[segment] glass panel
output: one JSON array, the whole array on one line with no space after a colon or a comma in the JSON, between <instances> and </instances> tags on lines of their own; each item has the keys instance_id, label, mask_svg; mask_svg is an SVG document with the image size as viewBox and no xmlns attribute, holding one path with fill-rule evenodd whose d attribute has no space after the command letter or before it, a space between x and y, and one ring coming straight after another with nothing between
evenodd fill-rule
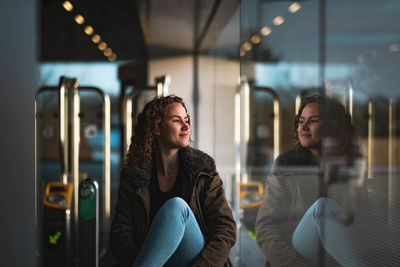
<instances>
[{"instance_id":1,"label":"glass panel","mask_svg":"<svg viewBox=\"0 0 400 267\"><path fill-rule=\"evenodd\" d=\"M399 23L400 4L396 1L305 1L248 1L241 1L241 44L240 48L242 85L239 108L241 121L240 126L241 162L240 167L241 233L245 232L256 241L270 265L367 266L398 266L400 262L399 230L397 226L400 220L399 169L399 97L397 69L400 50ZM271 97L257 92L259 87L267 87L276 92L280 101L279 116L280 131L276 131L273 122L276 110L271 108ZM274 150L276 136L279 140L280 158L267 156ZM258 189L256 182L262 182L262 198L260 203L254 194ZM252 254L242 254L245 249L242 245L241 262L251 261Z\"/></svg>"},{"instance_id":2,"label":"glass panel","mask_svg":"<svg viewBox=\"0 0 400 267\"><path fill-rule=\"evenodd\" d=\"M210 13L213 17L206 34L201 40L198 57L196 54L193 63L198 74L195 81L198 85L198 96L196 90L193 91L193 99L198 99L198 128L194 134L198 136L196 146L201 150L212 156L215 160L219 174L223 181L226 196L233 210L238 224L238 204L235 175L235 132L235 96L238 86L238 80L240 76L240 64L238 52L240 37L240 1L236 0L219 1L219 6L215 14ZM239 245L241 240L238 234L236 245L231 251L230 260L234 266L241 266L241 261Z\"/></svg>"},{"instance_id":3,"label":"glass panel","mask_svg":"<svg viewBox=\"0 0 400 267\"><path fill-rule=\"evenodd\" d=\"M358 260L364 266L396 266L400 265L399 229L394 226L399 224L399 175L398 171L399 159L395 157L398 152L398 134L397 127L399 91L397 87L400 79L395 70L399 67L399 50L400 40L398 36L400 25L397 19L400 13L400 4L396 1L345 1L326 1L326 62L325 67L326 81L335 80L348 84L352 92L352 118L356 133L356 137L362 159L366 164L367 168L365 176L347 193L347 198L353 206L352 214L353 219L347 227L348 235L344 240L336 239L343 244L349 243L352 254L358 256ZM339 203L338 197L328 192L328 197ZM326 235L329 236L329 229L325 229ZM356 169L359 176L362 171ZM336 255L340 259L343 255Z\"/></svg>"},{"instance_id":4,"label":"glass panel","mask_svg":"<svg viewBox=\"0 0 400 267\"><path fill-rule=\"evenodd\" d=\"M242 81L247 81L249 100L246 99L246 85L242 86L241 101L242 132L241 136L242 156L240 181L241 235L241 262L252 262L259 266L264 266L267 260L271 265L299 265L304 262L294 248L291 241L294 230L305 211L318 197L320 193L318 165L310 160L299 157L293 151L282 156L278 164L274 161L278 155L296 146L298 141L294 136L294 116L299 106L301 99L309 95L321 94L322 90L319 37L319 1L304 1L300 2L284 1L249 1L241 1L241 44L240 48ZM251 251L245 250L249 243L257 244L259 248ZM264 256L253 262L257 249ZM318 245L316 253L318 257Z\"/></svg>"}]
</instances>

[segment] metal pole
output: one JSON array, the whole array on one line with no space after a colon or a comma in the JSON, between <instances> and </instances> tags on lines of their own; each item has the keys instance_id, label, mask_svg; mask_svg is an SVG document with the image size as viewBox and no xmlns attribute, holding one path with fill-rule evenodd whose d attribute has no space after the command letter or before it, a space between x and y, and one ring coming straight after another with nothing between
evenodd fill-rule
<instances>
[{"instance_id":1,"label":"metal pole","mask_svg":"<svg viewBox=\"0 0 400 267\"><path fill-rule=\"evenodd\" d=\"M372 100L369 100L368 105L368 156L368 177L369 179L373 178L373 167L374 161L373 157L374 153L374 135L375 115L375 106Z\"/></svg>"},{"instance_id":2,"label":"metal pole","mask_svg":"<svg viewBox=\"0 0 400 267\"><path fill-rule=\"evenodd\" d=\"M80 110L80 99L78 89L78 79L72 79L71 81L72 83L70 88L66 89L70 91L68 95L72 97L71 114L72 119L71 132L71 138L70 136L71 144L71 162L72 182L74 190L74 214L75 232L76 240L78 240L79 214L79 196L78 192L79 184L79 155L80 133L80 120L79 116Z\"/></svg>"},{"instance_id":3,"label":"metal pole","mask_svg":"<svg viewBox=\"0 0 400 267\"><path fill-rule=\"evenodd\" d=\"M396 159L396 118L395 109L392 97L389 100L389 129L388 152L388 219L389 227L395 226L395 214L393 214L396 204L396 197L398 184L395 177Z\"/></svg>"},{"instance_id":4,"label":"metal pole","mask_svg":"<svg viewBox=\"0 0 400 267\"><path fill-rule=\"evenodd\" d=\"M107 249L108 240L109 234L110 220L111 222L110 213L111 192L110 177L110 117L110 100L108 95L103 93L103 99L104 103L103 108L104 118L103 116L104 139L104 144L103 151L104 155L103 170L104 182L103 215L104 239L103 246L100 255L101 258L105 256Z\"/></svg>"}]
</instances>

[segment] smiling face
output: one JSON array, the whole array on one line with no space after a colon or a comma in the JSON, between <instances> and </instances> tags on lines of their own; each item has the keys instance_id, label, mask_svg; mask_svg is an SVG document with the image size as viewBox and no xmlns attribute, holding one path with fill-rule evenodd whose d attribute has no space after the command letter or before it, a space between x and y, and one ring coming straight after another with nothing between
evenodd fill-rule
<instances>
[{"instance_id":1,"label":"smiling face","mask_svg":"<svg viewBox=\"0 0 400 267\"><path fill-rule=\"evenodd\" d=\"M318 149L320 144L321 138L321 128L322 124L320 106L316 103L309 103L303 109L299 120L297 130L299 141L302 146L306 148L313 149Z\"/></svg>"},{"instance_id":2,"label":"smiling face","mask_svg":"<svg viewBox=\"0 0 400 267\"><path fill-rule=\"evenodd\" d=\"M185 109L180 103L172 103L167 106L164 111L164 115L161 123L160 130L160 134L158 139L159 145L164 147L168 149L177 149L182 148L188 146L189 142L190 131L189 118Z\"/></svg>"}]
</instances>

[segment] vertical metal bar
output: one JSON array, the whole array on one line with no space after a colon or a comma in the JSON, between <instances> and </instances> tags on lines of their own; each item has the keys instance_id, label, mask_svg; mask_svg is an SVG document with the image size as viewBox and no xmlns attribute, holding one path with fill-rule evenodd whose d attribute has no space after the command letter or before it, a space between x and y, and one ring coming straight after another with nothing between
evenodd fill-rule
<instances>
[{"instance_id":1,"label":"vertical metal bar","mask_svg":"<svg viewBox=\"0 0 400 267\"><path fill-rule=\"evenodd\" d=\"M250 87L247 79L243 79L243 86L241 92L241 132L241 165L242 175L241 183L248 183L247 160L247 154L248 144L250 137Z\"/></svg>"},{"instance_id":2,"label":"vertical metal bar","mask_svg":"<svg viewBox=\"0 0 400 267\"><path fill-rule=\"evenodd\" d=\"M124 156L128 152L131 141L132 135L133 126L132 113L132 106L133 102L131 97L130 96L132 95L127 95L129 96L126 96L123 103L124 107L124 121L125 131L124 150Z\"/></svg>"},{"instance_id":3,"label":"vertical metal bar","mask_svg":"<svg viewBox=\"0 0 400 267\"><path fill-rule=\"evenodd\" d=\"M79 80L75 79L70 80L72 88L67 88L70 92L69 96L72 96L71 114L72 118L71 139L71 165L72 179L74 194L73 193L74 199L74 220L75 228L74 228L76 240L78 240L78 231L79 227L78 223L79 215L79 196L78 192L79 184L79 155L80 133L80 120L79 116L80 110L80 101L78 89L78 81Z\"/></svg>"},{"instance_id":4,"label":"vertical metal bar","mask_svg":"<svg viewBox=\"0 0 400 267\"><path fill-rule=\"evenodd\" d=\"M349 82L348 91L349 96L348 105L348 111L351 117L351 122L354 123L353 112L354 106L353 108L354 100L354 93L352 85Z\"/></svg>"},{"instance_id":5,"label":"vertical metal bar","mask_svg":"<svg viewBox=\"0 0 400 267\"><path fill-rule=\"evenodd\" d=\"M156 82L157 92L157 96L167 96L169 92L169 88L170 82L171 80L170 75L165 75L158 79L155 80L159 80Z\"/></svg>"},{"instance_id":6,"label":"vertical metal bar","mask_svg":"<svg viewBox=\"0 0 400 267\"><path fill-rule=\"evenodd\" d=\"M163 83L161 82L157 82L157 96L163 96Z\"/></svg>"},{"instance_id":7,"label":"vertical metal bar","mask_svg":"<svg viewBox=\"0 0 400 267\"><path fill-rule=\"evenodd\" d=\"M236 183L238 184L240 183L241 163L241 110L241 91L242 83L239 78L237 89L235 96L235 127L234 131L235 149L235 173Z\"/></svg>"},{"instance_id":8,"label":"vertical metal bar","mask_svg":"<svg viewBox=\"0 0 400 267\"><path fill-rule=\"evenodd\" d=\"M69 163L68 154L68 122L66 119L66 113L68 116L68 98L66 98L66 79L63 77L60 78L59 95L59 133L61 154L63 158L61 163L62 165L62 170L61 179L63 183L68 183L68 172L69 166L68 161Z\"/></svg>"},{"instance_id":9,"label":"vertical metal bar","mask_svg":"<svg viewBox=\"0 0 400 267\"><path fill-rule=\"evenodd\" d=\"M301 96L299 95L297 95L295 101L295 113L293 114L297 115L298 112L301 104Z\"/></svg>"},{"instance_id":10,"label":"vertical metal bar","mask_svg":"<svg viewBox=\"0 0 400 267\"><path fill-rule=\"evenodd\" d=\"M264 87L253 87L255 91L256 90L261 90L266 92L272 95L273 97L273 113L274 117L273 124L274 129L273 132L273 155L274 159L279 156L280 150L280 102L279 95L272 88ZM299 95L296 99L296 109L298 104L299 106L300 104L301 99Z\"/></svg>"},{"instance_id":11,"label":"vertical metal bar","mask_svg":"<svg viewBox=\"0 0 400 267\"><path fill-rule=\"evenodd\" d=\"M372 100L369 100L368 105L368 158L368 179L373 178L373 174L374 160L373 158L374 154L374 134L375 114L375 109L374 104Z\"/></svg>"},{"instance_id":12,"label":"vertical metal bar","mask_svg":"<svg viewBox=\"0 0 400 267\"><path fill-rule=\"evenodd\" d=\"M274 95L273 110L274 108L274 159L275 159L279 156L280 152L280 103L279 99L277 95Z\"/></svg>"},{"instance_id":13,"label":"vertical metal bar","mask_svg":"<svg viewBox=\"0 0 400 267\"><path fill-rule=\"evenodd\" d=\"M171 76L169 75L165 75L165 79L163 89L163 96L167 96L169 93L169 89L171 80Z\"/></svg>"},{"instance_id":14,"label":"vertical metal bar","mask_svg":"<svg viewBox=\"0 0 400 267\"><path fill-rule=\"evenodd\" d=\"M388 144L388 210L388 218L389 226L394 226L394 221L393 212L395 205L396 186L395 175L394 176L395 170L394 171L396 159L395 150L395 131L396 127L395 122L395 110L393 106L393 100L391 97L389 100L389 134L388 139L389 137Z\"/></svg>"},{"instance_id":15,"label":"vertical metal bar","mask_svg":"<svg viewBox=\"0 0 400 267\"><path fill-rule=\"evenodd\" d=\"M109 232L110 220L110 201L111 201L110 197L111 193L110 182L110 100L108 94L103 94L103 111L104 115L103 117L104 139L104 144L103 151L104 155L103 172L104 180L103 178L104 185L103 212L103 216L104 238L103 247L99 256L102 257L106 254L107 249Z\"/></svg>"},{"instance_id":16,"label":"vertical metal bar","mask_svg":"<svg viewBox=\"0 0 400 267\"><path fill-rule=\"evenodd\" d=\"M38 205L38 132L37 134L38 128L38 121L37 106L38 96L37 94L34 104L34 154L34 194L34 198L35 228L37 234L38 232L38 214L39 210Z\"/></svg>"}]
</instances>

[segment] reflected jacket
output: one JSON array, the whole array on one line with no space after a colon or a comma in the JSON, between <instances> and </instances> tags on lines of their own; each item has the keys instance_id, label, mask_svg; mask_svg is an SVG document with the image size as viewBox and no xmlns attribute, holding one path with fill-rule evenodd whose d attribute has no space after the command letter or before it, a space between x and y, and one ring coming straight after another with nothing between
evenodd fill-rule
<instances>
[{"instance_id":1,"label":"reflected jacket","mask_svg":"<svg viewBox=\"0 0 400 267\"><path fill-rule=\"evenodd\" d=\"M188 147L179 150L180 168L183 168L183 193L184 199L188 199L190 207L202 232L205 242L205 246L200 255L191 266L224 266L227 262L230 250L236 239L236 225L230 208L225 196L222 181L217 172L214 161L210 156L198 150ZM122 170L115 215L111 226L110 237L110 246L112 254L116 258L118 266L131 266L135 259L147 235L150 225L150 185L154 164L143 168L135 167L126 167Z\"/></svg>"},{"instance_id":2,"label":"reflected jacket","mask_svg":"<svg viewBox=\"0 0 400 267\"><path fill-rule=\"evenodd\" d=\"M293 149L282 154L275 160L274 165L265 183L265 188L262 203L258 211L256 222L256 234L257 242L261 248L267 259L267 266L308 266L306 262L295 250L292 245L292 237L295 230L302 217L306 211L318 197L318 166L313 162L311 154L309 150L298 145Z\"/></svg>"}]
</instances>

